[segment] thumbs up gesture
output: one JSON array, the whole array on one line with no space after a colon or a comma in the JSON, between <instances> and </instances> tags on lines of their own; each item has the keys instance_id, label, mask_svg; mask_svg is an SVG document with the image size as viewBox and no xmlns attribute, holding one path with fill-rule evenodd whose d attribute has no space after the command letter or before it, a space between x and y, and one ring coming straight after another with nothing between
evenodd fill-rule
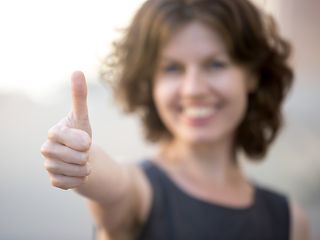
<instances>
[{"instance_id":1,"label":"thumbs up gesture","mask_svg":"<svg viewBox=\"0 0 320 240\"><path fill-rule=\"evenodd\" d=\"M69 119L71 127L85 131L90 137L91 138L92 136L88 113L87 102L87 87L85 77L83 73L78 71L73 73L71 78L71 82L72 104L72 111L71 111Z\"/></svg>"},{"instance_id":2,"label":"thumbs up gesture","mask_svg":"<svg viewBox=\"0 0 320 240\"><path fill-rule=\"evenodd\" d=\"M42 146L41 148L41 152L45 159L45 163L44 165L50 176L52 185L65 190L78 187L84 183L90 174L89 158L89 154L91 143L92 134L89 119L87 105L87 89L85 77L83 73L78 71L73 73L71 79L71 85L72 105L71 112L66 117L61 120L48 131L48 138Z\"/></svg>"}]
</instances>

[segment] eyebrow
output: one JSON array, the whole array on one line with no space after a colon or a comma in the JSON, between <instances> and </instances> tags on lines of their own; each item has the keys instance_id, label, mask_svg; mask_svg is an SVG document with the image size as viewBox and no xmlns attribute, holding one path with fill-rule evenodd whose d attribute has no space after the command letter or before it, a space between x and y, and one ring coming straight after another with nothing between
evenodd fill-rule
<instances>
[{"instance_id":1,"label":"eyebrow","mask_svg":"<svg viewBox=\"0 0 320 240\"><path fill-rule=\"evenodd\" d=\"M206 61L209 61L218 57L225 56L229 56L225 53L227 52L214 52L216 53L209 54L203 58L205 62ZM163 62L179 62L179 60L174 57L163 55L160 57L160 61Z\"/></svg>"}]
</instances>

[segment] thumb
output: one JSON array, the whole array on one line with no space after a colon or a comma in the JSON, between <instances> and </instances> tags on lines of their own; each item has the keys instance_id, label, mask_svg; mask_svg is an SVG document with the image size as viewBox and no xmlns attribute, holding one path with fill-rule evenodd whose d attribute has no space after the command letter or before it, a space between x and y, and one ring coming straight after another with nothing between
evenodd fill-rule
<instances>
[{"instance_id":1,"label":"thumb","mask_svg":"<svg viewBox=\"0 0 320 240\"><path fill-rule=\"evenodd\" d=\"M87 104L87 87L86 80L84 74L80 71L76 71L72 74L71 79L71 84L72 106L72 115L74 119L74 122L75 126L73 127L86 131L91 137L91 130L89 120Z\"/></svg>"}]
</instances>

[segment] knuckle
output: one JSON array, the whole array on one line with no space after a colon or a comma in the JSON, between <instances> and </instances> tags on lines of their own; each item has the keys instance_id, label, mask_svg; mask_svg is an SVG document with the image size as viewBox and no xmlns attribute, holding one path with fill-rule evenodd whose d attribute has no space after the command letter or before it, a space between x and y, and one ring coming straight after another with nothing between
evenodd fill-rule
<instances>
[{"instance_id":1,"label":"knuckle","mask_svg":"<svg viewBox=\"0 0 320 240\"><path fill-rule=\"evenodd\" d=\"M46 160L44 163L44 167L49 173L50 171L48 169L48 164Z\"/></svg>"},{"instance_id":2,"label":"knuckle","mask_svg":"<svg viewBox=\"0 0 320 240\"><path fill-rule=\"evenodd\" d=\"M78 182L77 186L79 186L85 183L87 179L87 176L82 177L78 178Z\"/></svg>"},{"instance_id":3,"label":"knuckle","mask_svg":"<svg viewBox=\"0 0 320 240\"><path fill-rule=\"evenodd\" d=\"M53 140L57 138L58 132L58 128L56 124L55 126L51 127L48 131L48 139Z\"/></svg>"},{"instance_id":4,"label":"knuckle","mask_svg":"<svg viewBox=\"0 0 320 240\"><path fill-rule=\"evenodd\" d=\"M85 165L87 166L84 166L81 170L81 176L85 177L89 175L91 171L89 166Z\"/></svg>"},{"instance_id":5,"label":"knuckle","mask_svg":"<svg viewBox=\"0 0 320 240\"><path fill-rule=\"evenodd\" d=\"M68 189L68 186L63 182L56 179L53 179L52 182L52 186L66 190Z\"/></svg>"},{"instance_id":6,"label":"knuckle","mask_svg":"<svg viewBox=\"0 0 320 240\"><path fill-rule=\"evenodd\" d=\"M91 167L88 163L85 168L85 175L87 176L91 174Z\"/></svg>"},{"instance_id":7,"label":"knuckle","mask_svg":"<svg viewBox=\"0 0 320 240\"><path fill-rule=\"evenodd\" d=\"M81 177L85 176L86 170L85 172L85 168L83 165L82 167L78 166L75 168L74 167L73 173L75 177Z\"/></svg>"},{"instance_id":8,"label":"knuckle","mask_svg":"<svg viewBox=\"0 0 320 240\"><path fill-rule=\"evenodd\" d=\"M50 149L48 145L48 142L47 141L41 146L40 151L42 155L46 156L50 153Z\"/></svg>"},{"instance_id":9,"label":"knuckle","mask_svg":"<svg viewBox=\"0 0 320 240\"><path fill-rule=\"evenodd\" d=\"M91 139L89 135L85 132L83 130L83 132L79 137L79 143L82 149L86 151L87 149L88 151L91 145Z\"/></svg>"},{"instance_id":10,"label":"knuckle","mask_svg":"<svg viewBox=\"0 0 320 240\"><path fill-rule=\"evenodd\" d=\"M55 173L59 173L61 170L59 166L55 163L50 161L46 161L45 164L45 168L46 168L48 172Z\"/></svg>"},{"instance_id":11,"label":"knuckle","mask_svg":"<svg viewBox=\"0 0 320 240\"><path fill-rule=\"evenodd\" d=\"M87 163L88 159L88 153L80 153L79 156L78 160L80 165L81 163L83 165Z\"/></svg>"},{"instance_id":12,"label":"knuckle","mask_svg":"<svg viewBox=\"0 0 320 240\"><path fill-rule=\"evenodd\" d=\"M46 141L41 147L40 151L43 156L48 157L54 157L54 148L52 144L51 145L50 141Z\"/></svg>"},{"instance_id":13,"label":"knuckle","mask_svg":"<svg viewBox=\"0 0 320 240\"><path fill-rule=\"evenodd\" d=\"M66 126L60 126L57 132L57 135L62 136L68 136L66 135L70 134L69 128Z\"/></svg>"}]
</instances>

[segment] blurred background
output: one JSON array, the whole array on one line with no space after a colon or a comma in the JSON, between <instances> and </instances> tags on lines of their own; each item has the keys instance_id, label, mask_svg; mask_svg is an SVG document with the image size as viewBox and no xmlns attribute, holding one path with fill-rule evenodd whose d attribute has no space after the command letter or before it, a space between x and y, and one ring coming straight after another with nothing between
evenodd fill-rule
<instances>
[{"instance_id":1,"label":"blurred background","mask_svg":"<svg viewBox=\"0 0 320 240\"><path fill-rule=\"evenodd\" d=\"M151 155L154 148L144 142L139 124L135 117L125 116L115 108L109 89L102 86L97 74L100 61L108 51L111 42L118 34L117 30L125 26L144 0L119 0L115 1L95 0L53 0L5 0L0 2L0 136L0 240L74 239L83 240L92 239L93 229L93 220L86 205L86 201L71 191L64 191L51 187L39 150L46 138L48 129L70 111L70 76L73 71L80 69L87 75L89 87L89 96L88 103L93 130L94 140L118 161L138 161ZM282 32L292 43L295 47L293 62L296 72L295 84L285 104L286 125L272 148L265 162L253 164L244 161L244 168L248 175L261 183L283 192L300 203L307 213L311 226L312 240L320 240L320 80L320 27L320 0L253 0L267 11L273 14L278 21Z\"/></svg>"}]
</instances>

